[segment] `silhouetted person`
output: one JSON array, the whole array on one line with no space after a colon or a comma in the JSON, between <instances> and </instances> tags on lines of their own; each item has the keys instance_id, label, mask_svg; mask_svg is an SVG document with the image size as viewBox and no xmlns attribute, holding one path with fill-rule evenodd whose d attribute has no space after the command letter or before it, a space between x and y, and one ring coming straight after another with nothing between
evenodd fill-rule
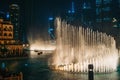
<instances>
[{"instance_id":1,"label":"silhouetted person","mask_svg":"<svg viewBox=\"0 0 120 80\"><path fill-rule=\"evenodd\" d=\"M88 80L94 80L94 75L93 68L93 64L89 64L88 67Z\"/></svg>"}]
</instances>

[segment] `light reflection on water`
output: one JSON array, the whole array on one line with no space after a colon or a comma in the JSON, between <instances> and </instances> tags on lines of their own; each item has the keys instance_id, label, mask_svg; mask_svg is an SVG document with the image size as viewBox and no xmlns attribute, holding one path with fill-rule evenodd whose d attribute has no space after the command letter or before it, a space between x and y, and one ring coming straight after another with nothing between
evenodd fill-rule
<instances>
[{"instance_id":1,"label":"light reflection on water","mask_svg":"<svg viewBox=\"0 0 120 80\"><path fill-rule=\"evenodd\" d=\"M86 74L76 74L64 73L62 72L61 74L59 73L60 76L58 77L57 73L56 76L53 77L52 75L52 80L84 80L88 80L88 75ZM95 74L94 76L94 80L119 80L119 75L118 77L117 72L113 72L115 73L107 74ZM57 78L58 79L56 79L56 78Z\"/></svg>"},{"instance_id":2,"label":"light reflection on water","mask_svg":"<svg viewBox=\"0 0 120 80\"><path fill-rule=\"evenodd\" d=\"M83 74L77 73L75 74L66 72L62 72L54 71L50 70L48 66L47 65L47 61L48 60L44 59L44 57L41 57L37 58L33 58L21 60L12 60L0 61L0 66L2 63L3 62L4 62L10 71L18 72L22 71L24 76L24 80L88 80L88 76L87 74ZM119 72L112 72L114 73L104 74L95 74L94 76L94 80L120 80L119 76L120 76Z\"/></svg>"}]
</instances>

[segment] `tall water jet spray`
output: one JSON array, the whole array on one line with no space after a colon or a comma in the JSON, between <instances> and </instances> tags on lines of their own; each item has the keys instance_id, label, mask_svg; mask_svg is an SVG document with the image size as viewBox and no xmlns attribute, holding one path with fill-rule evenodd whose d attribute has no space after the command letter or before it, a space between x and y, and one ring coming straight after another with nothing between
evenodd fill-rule
<instances>
[{"instance_id":1,"label":"tall water jet spray","mask_svg":"<svg viewBox=\"0 0 120 80\"><path fill-rule=\"evenodd\" d=\"M70 71L73 72L87 72L88 70L88 64L93 64L94 66L94 72L111 72L115 71L117 67L118 57L118 49L117 51L116 46L114 38L110 36L105 33L97 32L99 31L94 31L88 28L87 29L83 28L80 25L79 27L73 26L64 21L60 21L62 20L60 18L56 18L55 25L56 23L56 52L54 54L52 61L52 65L54 65L56 70Z\"/></svg>"}]
</instances>

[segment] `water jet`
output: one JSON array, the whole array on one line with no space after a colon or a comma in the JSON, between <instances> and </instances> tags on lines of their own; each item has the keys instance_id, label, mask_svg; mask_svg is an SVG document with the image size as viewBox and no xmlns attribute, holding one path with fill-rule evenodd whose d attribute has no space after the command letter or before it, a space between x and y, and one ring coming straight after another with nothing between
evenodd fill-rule
<instances>
[{"instance_id":1,"label":"water jet","mask_svg":"<svg viewBox=\"0 0 120 80\"><path fill-rule=\"evenodd\" d=\"M78 26L73 26L64 21L63 22L60 18L56 18L55 22L56 30L56 50L53 56L51 65L54 65L56 70L66 71L73 72L80 72L85 73L83 72L88 72L88 64L93 64L94 66L94 72L99 73L107 73L111 72L116 71L118 60L118 50L116 49L116 45L115 41L113 37L104 33L96 31L91 30L93 29L86 28L86 29L81 26L77 27Z\"/></svg>"}]
</instances>

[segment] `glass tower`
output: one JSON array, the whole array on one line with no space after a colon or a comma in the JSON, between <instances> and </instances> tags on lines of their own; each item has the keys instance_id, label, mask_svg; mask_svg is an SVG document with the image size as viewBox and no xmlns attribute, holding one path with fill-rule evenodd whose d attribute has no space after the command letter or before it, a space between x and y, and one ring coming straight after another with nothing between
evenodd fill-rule
<instances>
[{"instance_id":1,"label":"glass tower","mask_svg":"<svg viewBox=\"0 0 120 80\"><path fill-rule=\"evenodd\" d=\"M20 27L20 23L19 20L20 22L19 17L19 9L20 9L18 5L17 4L14 4L10 5L10 20L12 23L14 27L14 39L16 40L20 40L20 35L21 37L20 33L20 29L21 31Z\"/></svg>"}]
</instances>

